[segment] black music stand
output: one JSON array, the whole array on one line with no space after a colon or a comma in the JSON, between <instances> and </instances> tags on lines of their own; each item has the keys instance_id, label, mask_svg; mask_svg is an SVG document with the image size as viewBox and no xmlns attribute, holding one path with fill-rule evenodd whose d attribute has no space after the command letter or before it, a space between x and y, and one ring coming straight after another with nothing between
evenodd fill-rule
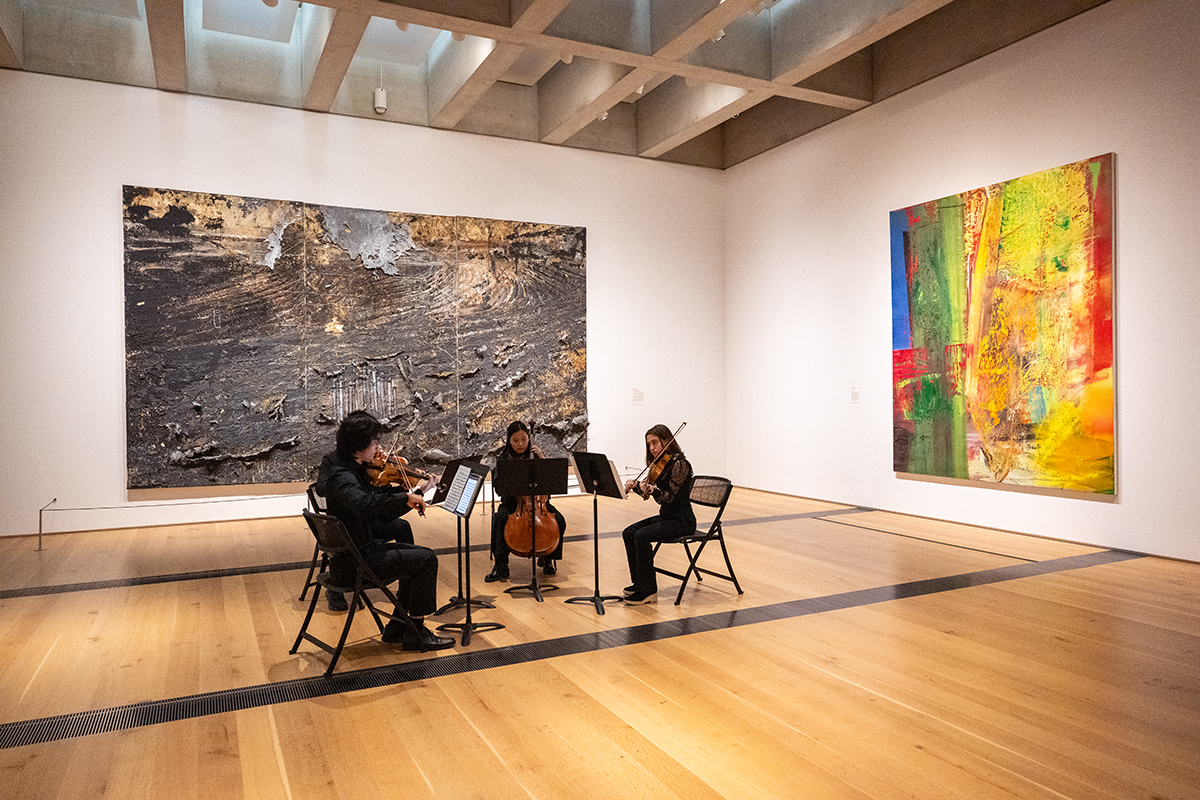
<instances>
[{"instance_id":1,"label":"black music stand","mask_svg":"<svg viewBox=\"0 0 1200 800\"><path fill-rule=\"evenodd\" d=\"M532 508L535 497L541 495L565 494L567 489L568 460L564 458L544 459L503 459L498 461L493 480L493 491L502 496L528 496ZM535 549L531 549L530 554L532 576L530 584L508 588L506 594L529 588L538 602L543 602L542 591L537 579L537 554ZM545 591L559 588L553 585L546 585Z\"/></svg>"},{"instance_id":2,"label":"black music stand","mask_svg":"<svg viewBox=\"0 0 1200 800\"><path fill-rule=\"evenodd\" d=\"M621 596L602 596L599 589L598 556L598 496L602 495L619 499L625 499L624 487L617 473L615 465L603 454L582 452L575 452L571 454L580 487L585 490L590 490L593 496L594 537L593 542L595 587L593 596L581 596L568 599L565 603L593 603L598 614L605 614L603 603L607 600L621 600Z\"/></svg>"},{"instance_id":3,"label":"black music stand","mask_svg":"<svg viewBox=\"0 0 1200 800\"><path fill-rule=\"evenodd\" d=\"M484 465L464 460L458 463L452 473L449 465L443 476L451 475L444 495L440 481L435 498L443 501L441 507L458 517L461 537L460 556L460 581L465 574L466 585L465 594L460 590L460 604L466 606L466 617L462 623L448 623L438 626L438 630L460 629L462 633L462 646L469 646L473 630L490 630L503 629L504 625L492 622L476 623L472 621L471 604L482 604L477 601L463 600L470 597L469 532L469 520L481 488L488 474L488 468ZM461 560L465 551L467 562L464 570Z\"/></svg>"},{"instance_id":4,"label":"black music stand","mask_svg":"<svg viewBox=\"0 0 1200 800\"><path fill-rule=\"evenodd\" d=\"M457 555L458 577L458 594L451 597L447 603L434 612L434 616L468 604L484 608L495 609L494 604L474 598L467 600L468 592L464 594L464 575L469 569L469 553L464 546L463 533L463 519L460 515L457 521ZM469 459L456 459L447 464L437 484L433 498L427 503L431 505L440 505L446 500L460 466L465 465L471 469L487 470L485 466ZM464 559L466 559L466 570L464 570Z\"/></svg>"}]
</instances>

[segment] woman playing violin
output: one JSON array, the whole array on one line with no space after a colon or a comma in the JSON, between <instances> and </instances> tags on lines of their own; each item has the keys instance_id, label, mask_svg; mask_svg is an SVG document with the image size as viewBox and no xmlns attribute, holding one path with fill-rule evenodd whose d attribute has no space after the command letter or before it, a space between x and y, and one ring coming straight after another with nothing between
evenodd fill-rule
<instances>
[{"instance_id":1,"label":"woman playing violin","mask_svg":"<svg viewBox=\"0 0 1200 800\"><path fill-rule=\"evenodd\" d=\"M625 589L624 603L629 604L649 603L657 592L657 580L653 562L654 543L673 540L696 531L696 518L690 502L690 493L694 475L691 465L668 427L659 423L647 431L645 437L648 478L640 481L628 480L625 487L627 492L635 492L645 499L653 498L660 506L658 514L627 527L623 534L632 584Z\"/></svg>"},{"instance_id":2,"label":"woman playing violin","mask_svg":"<svg viewBox=\"0 0 1200 800\"><path fill-rule=\"evenodd\" d=\"M521 498L501 496L500 507L493 517L492 526L491 552L495 562L493 569L485 578L486 583L509 578L509 557L511 550L505 538L505 529L510 515L517 511ZM508 426L506 443L497 460L516 458L545 458L539 447L532 442L528 426L519 419ZM551 553L538 557L537 562L547 576L557 574L556 563L562 556L562 544L566 523L561 513L547 503L546 508L553 516L558 525L559 536L557 545Z\"/></svg>"}]
</instances>

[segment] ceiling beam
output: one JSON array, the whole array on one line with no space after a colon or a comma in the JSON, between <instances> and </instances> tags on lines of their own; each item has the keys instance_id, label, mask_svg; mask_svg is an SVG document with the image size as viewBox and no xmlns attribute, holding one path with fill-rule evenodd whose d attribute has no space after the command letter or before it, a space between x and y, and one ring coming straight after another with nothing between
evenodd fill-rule
<instances>
[{"instance_id":1,"label":"ceiling beam","mask_svg":"<svg viewBox=\"0 0 1200 800\"><path fill-rule=\"evenodd\" d=\"M311 111L328 112L335 100L372 16L340 8L335 13L312 78L306 91L302 107Z\"/></svg>"},{"instance_id":2,"label":"ceiling beam","mask_svg":"<svg viewBox=\"0 0 1200 800\"><path fill-rule=\"evenodd\" d=\"M23 15L18 0L0 0L0 68L22 69Z\"/></svg>"},{"instance_id":3,"label":"ceiling beam","mask_svg":"<svg viewBox=\"0 0 1200 800\"><path fill-rule=\"evenodd\" d=\"M470 36L461 42L451 40L435 59L431 57L428 64L428 119L431 127L453 128L487 92L495 82L512 64L520 54L521 48L510 45L499 44L493 40Z\"/></svg>"},{"instance_id":4,"label":"ceiling beam","mask_svg":"<svg viewBox=\"0 0 1200 800\"><path fill-rule=\"evenodd\" d=\"M952 0L865 0L849 4L841 0L808 0L802 4L778 6L778 14L772 8L772 57L775 82L791 86L842 60L947 4Z\"/></svg>"},{"instance_id":5,"label":"ceiling beam","mask_svg":"<svg viewBox=\"0 0 1200 800\"><path fill-rule=\"evenodd\" d=\"M550 12L555 5L568 6L567 0L535 0L527 6L521 18L510 28L465 17L429 11L422 8L377 0L308 0L314 4L335 8L349 8L376 16L481 38L559 53L566 58L579 57L650 70L657 75L675 75L690 78L695 82L717 83L742 88L749 92L766 92L822 105L858 110L869 104L861 99L781 84L767 79L738 75L720 70L678 61L655 54L649 55L591 43L545 35L542 17L552 17ZM682 38L689 40L711 38L728 18L751 12L758 4L750 0L727 0L691 24L682 27L677 37L660 48L660 52L673 53L684 44L673 44ZM539 19L539 29L521 27L527 16Z\"/></svg>"},{"instance_id":6,"label":"ceiling beam","mask_svg":"<svg viewBox=\"0 0 1200 800\"><path fill-rule=\"evenodd\" d=\"M778 92L780 88L760 79L746 78L756 86L729 86L729 74L714 69L678 63L677 59L684 57L702 43L713 38L726 26L758 6L758 0L727 0L697 14L696 6L661 6L651 12L662 14L681 10L697 15L690 19L682 16L654 18L655 25L674 35L645 61L664 66L661 70L636 65L632 71L622 70L609 59L582 58L574 61L570 70L558 69L539 82L539 101L541 142L562 143L596 120L604 113L648 83L659 83L662 74L686 74L689 83L711 87L700 91L682 93L703 107L687 109L688 101L674 94L668 102L659 96L638 100L637 106L650 102L656 108L648 114L638 113L638 149L656 153L664 142L671 142L698 124L697 119L707 119L718 110L709 107L717 96L738 104L738 110L729 112L729 117L741 110L741 104L748 95L767 97ZM669 107L679 114L679 131L672 130L666 118ZM657 130L648 134L642 132L643 117L651 121ZM824 101L826 94L817 92Z\"/></svg>"},{"instance_id":7,"label":"ceiling beam","mask_svg":"<svg viewBox=\"0 0 1200 800\"><path fill-rule=\"evenodd\" d=\"M540 140L546 143L561 144L597 119L624 99L636 93L639 88L656 77L655 73L642 69L632 69L619 65L587 59L575 59L570 66L564 65L549 73L538 85Z\"/></svg>"},{"instance_id":8,"label":"ceiling beam","mask_svg":"<svg viewBox=\"0 0 1200 800\"><path fill-rule=\"evenodd\" d=\"M636 104L637 118L637 155L648 158L656 158L772 96L764 92L748 92L742 89L714 84L700 84L689 86L687 80L673 79Z\"/></svg>"},{"instance_id":9,"label":"ceiling beam","mask_svg":"<svg viewBox=\"0 0 1200 800\"><path fill-rule=\"evenodd\" d=\"M479 43L473 48L451 44L436 64L429 64L430 78L429 122L432 127L453 128L474 108L499 79L504 76L525 50L523 46L498 41L480 62L475 63L480 47ZM539 34L572 0L527 0L512 28L529 34Z\"/></svg>"},{"instance_id":10,"label":"ceiling beam","mask_svg":"<svg viewBox=\"0 0 1200 800\"><path fill-rule=\"evenodd\" d=\"M164 91L187 92L186 43L183 0L145 0L145 9L156 83L157 88Z\"/></svg>"},{"instance_id":11,"label":"ceiling beam","mask_svg":"<svg viewBox=\"0 0 1200 800\"><path fill-rule=\"evenodd\" d=\"M865 4L850 4L840 0L810 0L806 3L776 6L771 19L772 55L777 73L770 88L758 86L753 78L742 82L741 93L728 85L739 81L722 72L719 80L724 86L696 83L704 78L693 68L682 90L676 81L672 91L663 95L662 89L638 103L638 155L654 159L775 95L853 110L869 105L866 100L822 93L823 97L793 85L844 59L950 1L946 0L872 0ZM737 0L729 0L696 21L656 53L657 57L682 58L746 11ZM801 43L789 49L784 43Z\"/></svg>"},{"instance_id":12,"label":"ceiling beam","mask_svg":"<svg viewBox=\"0 0 1200 800\"><path fill-rule=\"evenodd\" d=\"M517 18L513 20L512 29L517 30L541 33L564 10L571 4L572 0L514 0L513 8L517 10L521 6L517 12Z\"/></svg>"},{"instance_id":13,"label":"ceiling beam","mask_svg":"<svg viewBox=\"0 0 1200 800\"><path fill-rule=\"evenodd\" d=\"M672 61L676 61L685 57L706 41L711 40L740 17L751 12L759 6L760 0L725 0L707 12L697 17L688 25L674 36L654 53L655 57Z\"/></svg>"}]
</instances>

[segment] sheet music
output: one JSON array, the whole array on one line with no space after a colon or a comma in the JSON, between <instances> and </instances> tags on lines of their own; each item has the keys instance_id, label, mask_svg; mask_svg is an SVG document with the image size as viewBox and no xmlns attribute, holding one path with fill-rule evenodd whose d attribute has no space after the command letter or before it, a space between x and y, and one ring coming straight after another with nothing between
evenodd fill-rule
<instances>
[{"instance_id":1,"label":"sheet music","mask_svg":"<svg viewBox=\"0 0 1200 800\"><path fill-rule=\"evenodd\" d=\"M621 494L621 499L625 499L627 496L624 486L624 482L616 466L612 460L608 460L608 464L610 468L612 476Z\"/></svg>"},{"instance_id":2,"label":"sheet music","mask_svg":"<svg viewBox=\"0 0 1200 800\"><path fill-rule=\"evenodd\" d=\"M464 465L460 465L455 474L443 506L448 508L461 515L460 508L465 501L469 507L471 494L465 491L472 475L470 468Z\"/></svg>"},{"instance_id":3,"label":"sheet music","mask_svg":"<svg viewBox=\"0 0 1200 800\"><path fill-rule=\"evenodd\" d=\"M462 489L462 494L454 508L454 513L460 516L465 516L470 510L471 504L480 483L479 477L470 472L468 468L464 467L460 467L460 473L465 471L467 476ZM456 475L455 482L458 482L458 475Z\"/></svg>"}]
</instances>

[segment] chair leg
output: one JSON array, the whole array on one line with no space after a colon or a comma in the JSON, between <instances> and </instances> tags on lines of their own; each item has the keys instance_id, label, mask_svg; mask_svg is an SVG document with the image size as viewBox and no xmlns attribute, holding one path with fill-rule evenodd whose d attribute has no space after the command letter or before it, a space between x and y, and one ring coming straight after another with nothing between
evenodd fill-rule
<instances>
[{"instance_id":1,"label":"chair leg","mask_svg":"<svg viewBox=\"0 0 1200 800\"><path fill-rule=\"evenodd\" d=\"M724 541L723 532L720 532L717 537L721 547L722 552L727 568L730 577L739 595L744 593L740 586L733 569Z\"/></svg>"},{"instance_id":2,"label":"chair leg","mask_svg":"<svg viewBox=\"0 0 1200 800\"><path fill-rule=\"evenodd\" d=\"M366 594L365 589L361 595L360 608L364 607L369 610L381 634L384 632L384 624L380 618L381 614Z\"/></svg>"},{"instance_id":3,"label":"chair leg","mask_svg":"<svg viewBox=\"0 0 1200 800\"><path fill-rule=\"evenodd\" d=\"M684 549L690 565L686 571L674 604L680 605L685 588L689 578L694 575L698 582L702 581L702 577L697 566L697 562L706 543L705 541L701 541L695 554L693 554L688 543L684 542Z\"/></svg>"},{"instance_id":4,"label":"chair leg","mask_svg":"<svg viewBox=\"0 0 1200 800\"><path fill-rule=\"evenodd\" d=\"M320 557L320 551L319 546L315 546L313 555L310 566L301 595L299 597L299 601L303 602L309 588L314 585L313 577Z\"/></svg>"},{"instance_id":5,"label":"chair leg","mask_svg":"<svg viewBox=\"0 0 1200 800\"><path fill-rule=\"evenodd\" d=\"M702 540L694 557L687 542L684 543L685 551L690 563L694 566L698 560L700 553L706 543ZM703 577L698 568L693 570L697 582L702 582Z\"/></svg>"},{"instance_id":6,"label":"chair leg","mask_svg":"<svg viewBox=\"0 0 1200 800\"><path fill-rule=\"evenodd\" d=\"M329 677L333 672L337 662L343 649L353 622L358 605L358 600L362 591L361 587L355 590L353 599L349 606L346 620L338 642L332 654L331 660L325 672L325 677Z\"/></svg>"},{"instance_id":7,"label":"chair leg","mask_svg":"<svg viewBox=\"0 0 1200 800\"><path fill-rule=\"evenodd\" d=\"M312 617L319 598L321 588L319 584L314 584L314 593L299 633L292 648L289 652L292 654L296 653L300 644L304 637Z\"/></svg>"}]
</instances>

